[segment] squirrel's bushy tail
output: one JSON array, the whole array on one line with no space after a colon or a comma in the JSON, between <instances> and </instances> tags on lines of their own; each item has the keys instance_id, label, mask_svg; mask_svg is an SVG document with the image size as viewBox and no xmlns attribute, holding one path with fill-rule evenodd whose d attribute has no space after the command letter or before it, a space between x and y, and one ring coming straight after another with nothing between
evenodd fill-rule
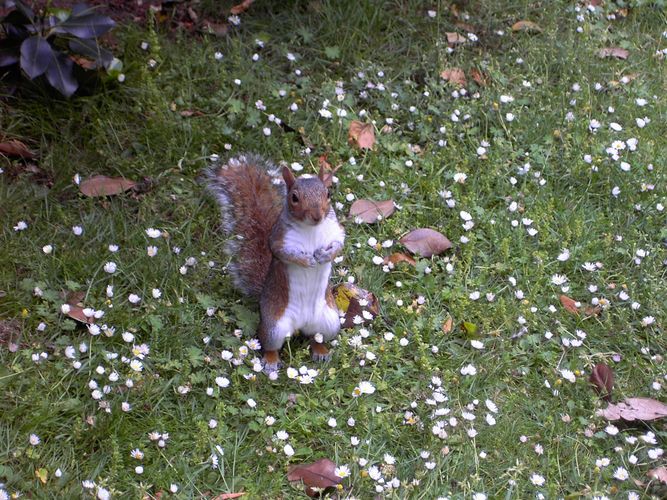
<instances>
[{"instance_id":1,"label":"squirrel's bushy tail","mask_svg":"<svg viewBox=\"0 0 667 500\"><path fill-rule=\"evenodd\" d=\"M273 256L269 246L269 239L272 229L282 210L285 197L285 185L280 176L280 169L270 162L257 155L243 154L229 159L225 162L216 163L204 171L208 191L214 196L221 208L222 216L222 228L228 238L224 252L232 258L229 269L237 288L243 293L250 296L259 297Z\"/></svg>"}]
</instances>

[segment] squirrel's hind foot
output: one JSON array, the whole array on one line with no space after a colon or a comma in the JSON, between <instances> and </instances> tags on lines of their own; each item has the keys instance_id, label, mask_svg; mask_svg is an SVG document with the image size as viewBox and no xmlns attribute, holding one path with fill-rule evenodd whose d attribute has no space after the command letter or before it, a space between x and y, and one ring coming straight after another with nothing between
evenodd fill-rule
<instances>
[{"instance_id":1,"label":"squirrel's hind foot","mask_svg":"<svg viewBox=\"0 0 667 500\"><path fill-rule=\"evenodd\" d=\"M263 364L263 370L267 375L273 372L277 372L282 365L279 355L279 351L266 351L263 356L262 360Z\"/></svg>"},{"instance_id":2,"label":"squirrel's hind foot","mask_svg":"<svg viewBox=\"0 0 667 500\"><path fill-rule=\"evenodd\" d=\"M328 362L331 358L331 354L327 347L323 344L315 342L316 341L311 341L310 344L311 351L311 355L313 360L319 362Z\"/></svg>"}]
</instances>

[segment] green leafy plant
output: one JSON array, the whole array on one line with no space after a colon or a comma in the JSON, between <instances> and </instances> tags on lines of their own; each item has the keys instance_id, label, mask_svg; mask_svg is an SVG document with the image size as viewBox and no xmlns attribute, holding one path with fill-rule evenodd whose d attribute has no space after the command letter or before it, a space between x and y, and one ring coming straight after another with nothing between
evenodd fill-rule
<instances>
[{"instance_id":1,"label":"green leafy plant","mask_svg":"<svg viewBox=\"0 0 667 500\"><path fill-rule=\"evenodd\" d=\"M52 8L36 13L25 3L19 0L9 0L5 2L6 7L12 9L0 22L2 33L0 40L0 68L14 66L18 66L30 81L43 75L48 83L66 97L70 96L80 87L74 71L76 66L86 70L101 68L112 74L120 71L121 63L110 51L100 46L96 39L113 28L116 23L109 17L96 13L94 9L85 4L76 4L71 10Z\"/></svg>"}]
</instances>

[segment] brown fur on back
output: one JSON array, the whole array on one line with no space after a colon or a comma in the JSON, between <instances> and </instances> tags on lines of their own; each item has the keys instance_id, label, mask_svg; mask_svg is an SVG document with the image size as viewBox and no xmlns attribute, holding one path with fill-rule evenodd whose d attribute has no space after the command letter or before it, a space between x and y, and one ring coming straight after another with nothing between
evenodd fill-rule
<instances>
[{"instance_id":1,"label":"brown fur on back","mask_svg":"<svg viewBox=\"0 0 667 500\"><path fill-rule=\"evenodd\" d=\"M216 197L222 212L222 228L229 238L224 251L233 259L229 267L235 284L244 294L256 297L260 297L271 262L272 255L269 245L269 236L284 206L285 186L278 176L278 168L257 155L241 155L230 159L222 165L215 165L205 172L208 190Z\"/></svg>"}]
</instances>

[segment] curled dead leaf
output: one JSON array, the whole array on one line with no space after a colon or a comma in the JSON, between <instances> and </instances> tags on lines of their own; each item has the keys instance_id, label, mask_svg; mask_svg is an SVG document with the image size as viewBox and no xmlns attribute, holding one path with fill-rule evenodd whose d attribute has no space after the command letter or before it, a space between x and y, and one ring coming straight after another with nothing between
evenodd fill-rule
<instances>
[{"instance_id":1,"label":"curled dead leaf","mask_svg":"<svg viewBox=\"0 0 667 500\"><path fill-rule=\"evenodd\" d=\"M8 156L19 157L25 159L34 159L35 155L28 148L23 142L16 140L11 140L4 142L0 143L0 154L4 154Z\"/></svg>"},{"instance_id":2,"label":"curled dead leaf","mask_svg":"<svg viewBox=\"0 0 667 500\"><path fill-rule=\"evenodd\" d=\"M238 498L245 495L245 493L243 492L239 492L235 493L223 493L215 496L210 500L229 500L233 499Z\"/></svg>"},{"instance_id":3,"label":"curled dead leaf","mask_svg":"<svg viewBox=\"0 0 667 500\"><path fill-rule=\"evenodd\" d=\"M416 260L410 256L404 253L400 252L396 252L384 258L383 264L389 264L396 265L401 262L404 262L414 266L416 265Z\"/></svg>"},{"instance_id":4,"label":"curled dead leaf","mask_svg":"<svg viewBox=\"0 0 667 500\"><path fill-rule=\"evenodd\" d=\"M467 42L467 38L464 36L458 33L454 32L446 32L447 41L450 46L453 46L462 44Z\"/></svg>"},{"instance_id":5,"label":"curled dead leaf","mask_svg":"<svg viewBox=\"0 0 667 500\"><path fill-rule=\"evenodd\" d=\"M598 57L605 58L613 57L619 59L626 60L629 56L629 50L618 47L607 47L599 50L598 53Z\"/></svg>"},{"instance_id":6,"label":"curled dead leaf","mask_svg":"<svg viewBox=\"0 0 667 500\"><path fill-rule=\"evenodd\" d=\"M335 474L336 464L327 458L324 458L309 464L295 465L290 468L287 475L287 479L291 482L302 481L309 496L313 496L315 492L314 488L323 489L331 487L335 487L342 482L342 478Z\"/></svg>"},{"instance_id":7,"label":"curled dead leaf","mask_svg":"<svg viewBox=\"0 0 667 500\"><path fill-rule=\"evenodd\" d=\"M180 111L180 116L185 117L191 117L196 116L194 117L204 116L204 112L197 110L184 110Z\"/></svg>"},{"instance_id":8,"label":"curled dead leaf","mask_svg":"<svg viewBox=\"0 0 667 500\"><path fill-rule=\"evenodd\" d=\"M440 73L440 77L444 80L449 82L455 85L461 86L465 86L467 82L466 79L465 73L462 69L458 68L450 68L445 70Z\"/></svg>"},{"instance_id":9,"label":"curled dead leaf","mask_svg":"<svg viewBox=\"0 0 667 500\"><path fill-rule=\"evenodd\" d=\"M614 373L605 363L597 363L593 369L590 376L589 381L593 384L595 388L603 397L607 401L611 401L611 394L614 383Z\"/></svg>"},{"instance_id":10,"label":"curled dead leaf","mask_svg":"<svg viewBox=\"0 0 667 500\"><path fill-rule=\"evenodd\" d=\"M411 253L419 255L423 257L429 257L440 254L448 249L452 246L451 242L443 235L437 231L429 228L421 228L409 232L399 240Z\"/></svg>"},{"instance_id":11,"label":"curled dead leaf","mask_svg":"<svg viewBox=\"0 0 667 500\"><path fill-rule=\"evenodd\" d=\"M242 2L238 4L233 6L230 10L231 15L237 15L243 13L248 10L248 9L254 1L255 0L243 0Z\"/></svg>"},{"instance_id":12,"label":"curled dead leaf","mask_svg":"<svg viewBox=\"0 0 667 500\"><path fill-rule=\"evenodd\" d=\"M487 74L473 67L469 72L470 76L475 83L481 87L487 86L489 82L489 78Z\"/></svg>"},{"instance_id":13,"label":"curled dead leaf","mask_svg":"<svg viewBox=\"0 0 667 500\"><path fill-rule=\"evenodd\" d=\"M94 317L88 317L83 313L84 308L77 305L69 305L69 312L66 313L67 316L79 322L86 324L91 324L95 321Z\"/></svg>"},{"instance_id":14,"label":"curled dead leaf","mask_svg":"<svg viewBox=\"0 0 667 500\"><path fill-rule=\"evenodd\" d=\"M559 299L562 306L569 312L573 314L579 314L579 309L576 304L576 301L564 295L560 295Z\"/></svg>"},{"instance_id":15,"label":"curled dead leaf","mask_svg":"<svg viewBox=\"0 0 667 500\"><path fill-rule=\"evenodd\" d=\"M648 471L647 475L652 479L654 479L666 484L667 484L667 466L662 466Z\"/></svg>"},{"instance_id":16,"label":"curled dead leaf","mask_svg":"<svg viewBox=\"0 0 667 500\"><path fill-rule=\"evenodd\" d=\"M356 220L360 220L367 223L375 223L390 216L394 213L395 209L393 200L376 201L363 199L359 199L354 202L350 208L349 215Z\"/></svg>"},{"instance_id":17,"label":"curled dead leaf","mask_svg":"<svg viewBox=\"0 0 667 500\"><path fill-rule=\"evenodd\" d=\"M667 417L667 405L659 401L649 398L626 398L625 400L616 404L609 404L607 408L599 410L595 414L611 421L621 420L630 421L650 421L662 418Z\"/></svg>"},{"instance_id":18,"label":"curled dead leaf","mask_svg":"<svg viewBox=\"0 0 667 500\"><path fill-rule=\"evenodd\" d=\"M362 149L372 149L375 143L375 135L373 125L370 123L365 123L355 120L350 122L348 134L348 140L351 145L355 145Z\"/></svg>"},{"instance_id":19,"label":"curled dead leaf","mask_svg":"<svg viewBox=\"0 0 667 500\"><path fill-rule=\"evenodd\" d=\"M341 326L344 328L349 328L372 321L379 313L379 302L374 294L362 288L350 283L343 283L333 289L333 294L336 305L340 311L344 313L344 320Z\"/></svg>"},{"instance_id":20,"label":"curled dead leaf","mask_svg":"<svg viewBox=\"0 0 667 500\"><path fill-rule=\"evenodd\" d=\"M519 31L529 32L536 33L542 32L543 30L537 23L527 20L520 20L512 25L511 29L516 32Z\"/></svg>"},{"instance_id":21,"label":"curled dead leaf","mask_svg":"<svg viewBox=\"0 0 667 500\"><path fill-rule=\"evenodd\" d=\"M97 175L82 181L79 187L82 194L89 197L98 197L116 195L133 188L137 185L137 182L127 179L119 177L114 178L101 175Z\"/></svg>"}]
</instances>

